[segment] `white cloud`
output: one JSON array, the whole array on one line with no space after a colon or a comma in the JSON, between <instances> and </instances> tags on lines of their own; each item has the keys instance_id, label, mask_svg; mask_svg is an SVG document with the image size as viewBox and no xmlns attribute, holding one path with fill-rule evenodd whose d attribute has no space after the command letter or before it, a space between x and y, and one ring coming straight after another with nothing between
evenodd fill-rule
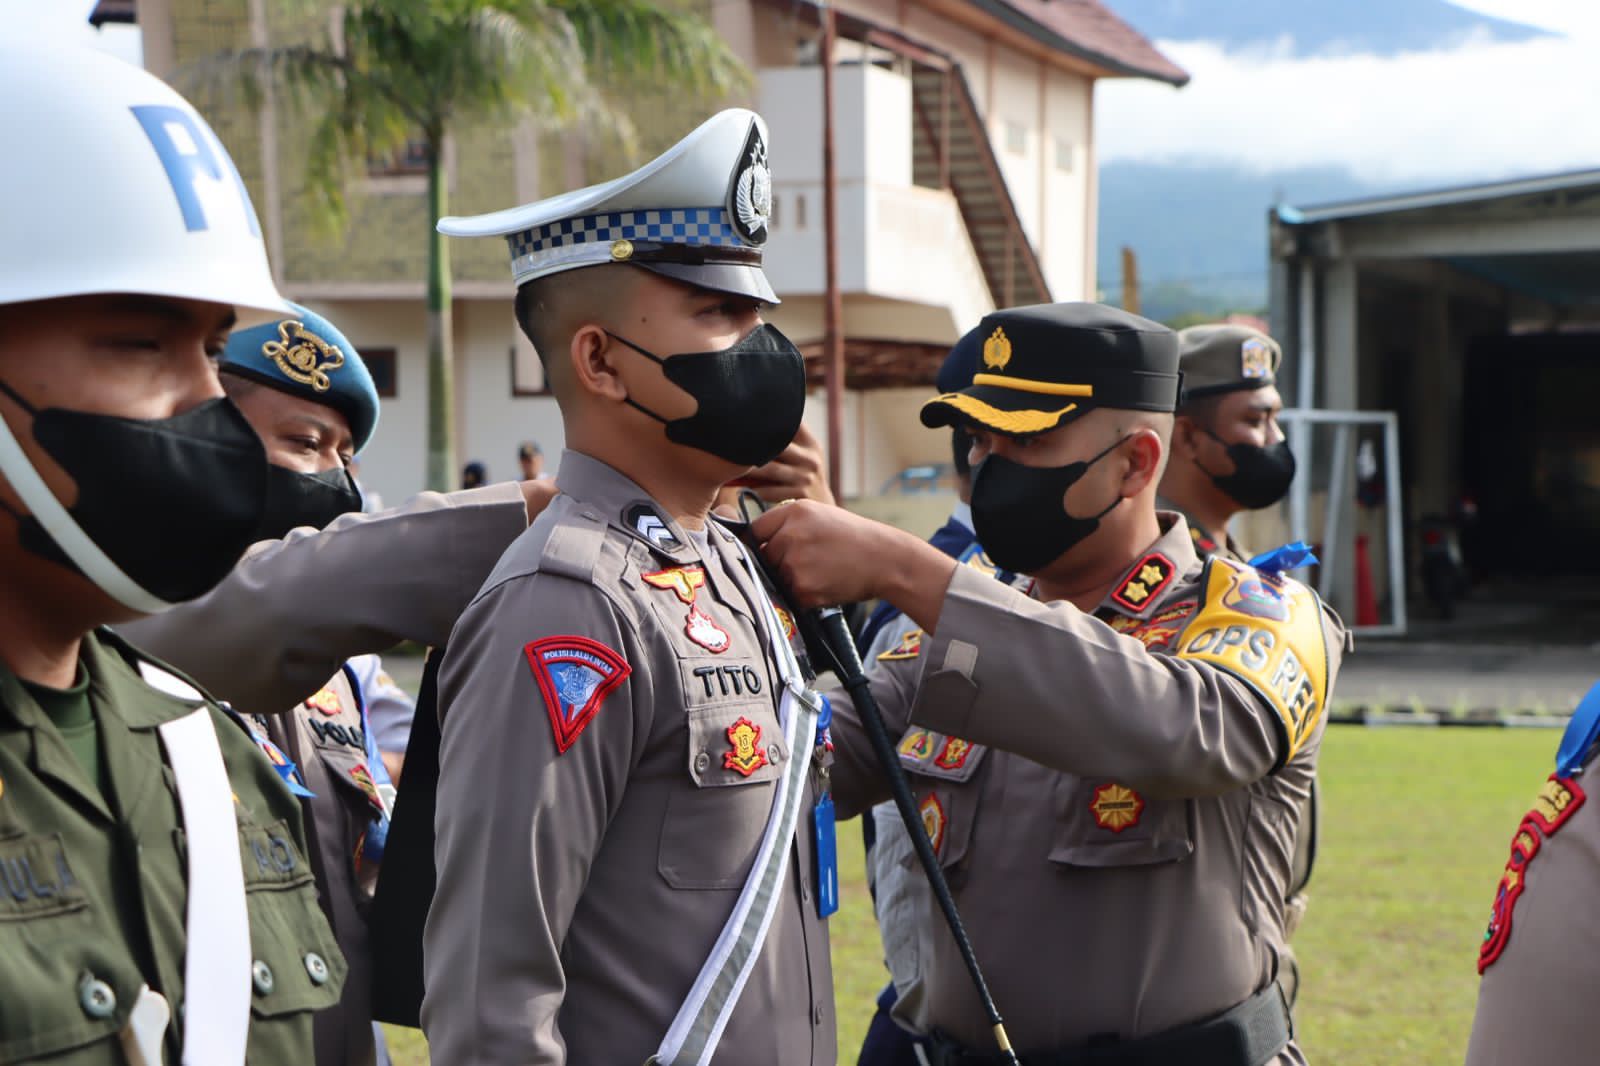
<instances>
[{"instance_id":1,"label":"white cloud","mask_svg":"<svg viewBox=\"0 0 1600 1066\"><path fill-rule=\"evenodd\" d=\"M1160 47L1194 77L1181 91L1149 82L1105 81L1097 89L1097 139L1102 160L1198 160L1262 170L1342 164L1363 178L1382 183L1452 181L1600 165L1600 66L1593 59L1600 42L1600 10L1581 11L1560 0L1514 0L1519 17L1564 29L1570 36L1509 43L1470 41L1452 50L1387 57L1364 55L1293 59L1286 47L1230 54L1210 42L1161 42ZM1470 7L1498 14L1513 10L1508 0L1472 0Z\"/></svg>"}]
</instances>

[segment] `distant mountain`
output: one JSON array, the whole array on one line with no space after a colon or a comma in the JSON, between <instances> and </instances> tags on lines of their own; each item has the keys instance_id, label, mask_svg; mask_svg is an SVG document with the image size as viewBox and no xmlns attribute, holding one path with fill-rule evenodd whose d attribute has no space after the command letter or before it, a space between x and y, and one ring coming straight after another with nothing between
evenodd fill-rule
<instances>
[{"instance_id":1,"label":"distant mountain","mask_svg":"<svg viewBox=\"0 0 1600 1066\"><path fill-rule=\"evenodd\" d=\"M1213 41L1231 50L1292 40L1294 54L1361 53L1388 55L1447 47L1475 34L1497 41L1516 41L1551 35L1544 30L1471 12L1442 0L1262 0L1107 0L1109 8L1147 37L1167 41Z\"/></svg>"},{"instance_id":2,"label":"distant mountain","mask_svg":"<svg viewBox=\"0 0 1600 1066\"><path fill-rule=\"evenodd\" d=\"M1302 205L1359 197L1380 191L1347 171L1333 167L1254 173L1221 165L1115 162L1100 168L1098 277L1106 301L1121 304L1121 247L1130 246L1137 254L1143 314L1166 321L1184 314L1260 310L1267 306L1268 271L1267 222L1269 209L1276 201Z\"/></svg>"}]
</instances>

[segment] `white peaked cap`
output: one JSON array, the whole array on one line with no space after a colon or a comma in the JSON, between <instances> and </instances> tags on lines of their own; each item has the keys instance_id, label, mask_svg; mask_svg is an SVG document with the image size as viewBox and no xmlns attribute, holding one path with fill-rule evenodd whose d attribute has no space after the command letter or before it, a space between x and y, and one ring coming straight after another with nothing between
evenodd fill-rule
<instances>
[{"instance_id":1,"label":"white peaked cap","mask_svg":"<svg viewBox=\"0 0 1600 1066\"><path fill-rule=\"evenodd\" d=\"M446 217L437 224L441 233L461 237L502 237L509 243L513 278L519 284L563 271L607 263L629 263L672 278L713 290L751 296L773 303L778 302L761 268L761 245L765 243L772 201L766 126L758 114L742 108L719 112L646 166L620 178L515 208L469 217Z\"/></svg>"},{"instance_id":2,"label":"white peaked cap","mask_svg":"<svg viewBox=\"0 0 1600 1066\"><path fill-rule=\"evenodd\" d=\"M290 310L274 286L258 220L243 183L224 146L194 108L166 83L132 64L55 34L0 39L0 94L8 103L0 112L0 142L9 146L0 174L0 304L99 293L132 293L210 301L234 306L246 323L286 315Z\"/></svg>"}]
</instances>

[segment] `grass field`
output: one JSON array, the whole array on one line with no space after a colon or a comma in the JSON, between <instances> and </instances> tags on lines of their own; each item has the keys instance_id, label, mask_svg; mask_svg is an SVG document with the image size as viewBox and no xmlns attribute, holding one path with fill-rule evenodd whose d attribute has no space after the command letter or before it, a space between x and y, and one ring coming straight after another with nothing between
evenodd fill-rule
<instances>
[{"instance_id":1,"label":"grass field","mask_svg":"<svg viewBox=\"0 0 1600 1066\"><path fill-rule=\"evenodd\" d=\"M1304 976L1297 1021L1305 1054L1317 1066L1456 1066L1463 1058L1476 992L1475 955L1513 830L1553 762L1558 735L1550 731L1379 729L1334 727L1325 740L1321 767L1325 819L1308 915L1296 941ZM886 980L862 873L857 823L840 828L844 879L841 910L831 921L842 1063L853 1064L876 992ZM396 1066L423 1066L427 1053L418 1033L390 1030Z\"/></svg>"}]
</instances>

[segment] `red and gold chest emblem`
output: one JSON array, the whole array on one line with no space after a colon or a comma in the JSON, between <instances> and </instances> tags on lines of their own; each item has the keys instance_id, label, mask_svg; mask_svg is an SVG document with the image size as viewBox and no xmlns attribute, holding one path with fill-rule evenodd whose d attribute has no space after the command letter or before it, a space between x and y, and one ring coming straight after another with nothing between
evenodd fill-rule
<instances>
[{"instance_id":1,"label":"red and gold chest emblem","mask_svg":"<svg viewBox=\"0 0 1600 1066\"><path fill-rule=\"evenodd\" d=\"M1117 834L1138 823L1145 803L1136 791L1119 784L1111 783L1097 787L1089 807L1098 826Z\"/></svg>"},{"instance_id":2,"label":"red and gold chest emblem","mask_svg":"<svg viewBox=\"0 0 1600 1066\"><path fill-rule=\"evenodd\" d=\"M761 744L762 729L747 718L741 717L725 731L731 748L724 754L724 768L733 770L745 777L749 777L757 770L768 763L767 755Z\"/></svg>"},{"instance_id":3,"label":"red and gold chest emblem","mask_svg":"<svg viewBox=\"0 0 1600 1066\"><path fill-rule=\"evenodd\" d=\"M324 688L304 701L307 707L314 709L327 716L331 717L341 713L341 704L338 696L332 689Z\"/></svg>"},{"instance_id":4,"label":"red and gold chest emblem","mask_svg":"<svg viewBox=\"0 0 1600 1066\"><path fill-rule=\"evenodd\" d=\"M726 651L731 644L731 635L696 605L698 592L706 584L706 575L702 567L673 567L654 572L640 574L643 581L655 588L673 592L678 600L689 607L685 620L684 631L690 640L715 654Z\"/></svg>"},{"instance_id":5,"label":"red and gold chest emblem","mask_svg":"<svg viewBox=\"0 0 1600 1066\"><path fill-rule=\"evenodd\" d=\"M960 769L966 762L972 750L971 743L959 738L951 737L946 739L943 746L934 761L937 766L943 769L952 770Z\"/></svg>"},{"instance_id":6,"label":"red and gold chest emblem","mask_svg":"<svg viewBox=\"0 0 1600 1066\"><path fill-rule=\"evenodd\" d=\"M794 615L784 607L774 605L786 639L793 640L797 631Z\"/></svg>"},{"instance_id":7,"label":"red and gold chest emblem","mask_svg":"<svg viewBox=\"0 0 1600 1066\"><path fill-rule=\"evenodd\" d=\"M386 814L384 804L376 782L365 764L360 764L349 770L349 775L367 797L370 803L378 814Z\"/></svg>"},{"instance_id":8,"label":"red and gold chest emblem","mask_svg":"<svg viewBox=\"0 0 1600 1066\"><path fill-rule=\"evenodd\" d=\"M915 658L919 655L923 637L923 630L917 629L906 633L894 647L885 651L878 656L878 661L895 661Z\"/></svg>"},{"instance_id":9,"label":"red and gold chest emblem","mask_svg":"<svg viewBox=\"0 0 1600 1066\"><path fill-rule=\"evenodd\" d=\"M930 793L919 806L924 829L936 855L939 853L945 836L946 819L944 810L936 794Z\"/></svg>"}]
</instances>

